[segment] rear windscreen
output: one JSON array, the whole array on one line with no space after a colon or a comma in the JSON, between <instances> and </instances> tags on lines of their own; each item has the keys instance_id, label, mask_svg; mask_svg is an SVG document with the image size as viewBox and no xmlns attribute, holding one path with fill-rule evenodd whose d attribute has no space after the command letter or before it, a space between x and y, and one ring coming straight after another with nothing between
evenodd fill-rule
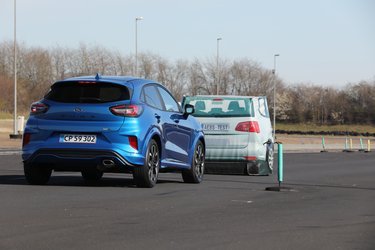
<instances>
[{"instance_id":1,"label":"rear windscreen","mask_svg":"<svg viewBox=\"0 0 375 250\"><path fill-rule=\"evenodd\" d=\"M52 86L50 90L45 97L46 99L58 102L69 103L102 103L119 101L124 100L129 100L131 95L130 90L125 86L110 83L102 82L87 82L79 81L77 82L63 82L57 83Z\"/></svg>"},{"instance_id":2,"label":"rear windscreen","mask_svg":"<svg viewBox=\"0 0 375 250\"><path fill-rule=\"evenodd\" d=\"M202 97L197 96L193 97L186 97L184 104L190 104L194 105L195 109L193 116L200 117L246 117L253 116L253 112L251 99L247 98L242 98L220 97L221 98L213 97Z\"/></svg>"}]
</instances>

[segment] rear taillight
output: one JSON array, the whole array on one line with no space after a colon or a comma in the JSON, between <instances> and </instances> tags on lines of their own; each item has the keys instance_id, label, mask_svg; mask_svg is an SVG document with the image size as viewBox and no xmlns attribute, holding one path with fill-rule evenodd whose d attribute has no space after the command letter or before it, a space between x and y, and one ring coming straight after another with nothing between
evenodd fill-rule
<instances>
[{"instance_id":1,"label":"rear taillight","mask_svg":"<svg viewBox=\"0 0 375 250\"><path fill-rule=\"evenodd\" d=\"M31 138L31 134L29 133L24 133L23 136L22 147L27 146L25 145L29 144Z\"/></svg>"},{"instance_id":2,"label":"rear taillight","mask_svg":"<svg viewBox=\"0 0 375 250\"><path fill-rule=\"evenodd\" d=\"M248 161L256 161L257 159L257 157L255 156L244 156L243 158Z\"/></svg>"},{"instance_id":3,"label":"rear taillight","mask_svg":"<svg viewBox=\"0 0 375 250\"><path fill-rule=\"evenodd\" d=\"M260 129L259 125L257 121L248 121L246 122L242 122L238 123L235 129L237 131L245 132L256 133L260 133Z\"/></svg>"},{"instance_id":4,"label":"rear taillight","mask_svg":"<svg viewBox=\"0 0 375 250\"><path fill-rule=\"evenodd\" d=\"M130 146L135 149L138 150L138 144L137 137L134 136L130 136L128 137Z\"/></svg>"},{"instance_id":5,"label":"rear taillight","mask_svg":"<svg viewBox=\"0 0 375 250\"><path fill-rule=\"evenodd\" d=\"M142 106L138 105L118 105L110 108L110 110L114 115L121 116L131 117L135 117L139 116L142 112Z\"/></svg>"},{"instance_id":6,"label":"rear taillight","mask_svg":"<svg viewBox=\"0 0 375 250\"><path fill-rule=\"evenodd\" d=\"M46 113L48 110L49 106L45 104L40 102L35 102L37 103L33 103L31 106L30 114L33 115L44 113Z\"/></svg>"}]
</instances>

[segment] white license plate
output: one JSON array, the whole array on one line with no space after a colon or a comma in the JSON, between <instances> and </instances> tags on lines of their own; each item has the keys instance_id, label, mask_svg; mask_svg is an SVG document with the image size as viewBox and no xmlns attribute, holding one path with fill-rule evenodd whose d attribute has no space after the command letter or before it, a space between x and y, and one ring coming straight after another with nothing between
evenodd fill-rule
<instances>
[{"instance_id":1,"label":"white license plate","mask_svg":"<svg viewBox=\"0 0 375 250\"><path fill-rule=\"evenodd\" d=\"M202 124L202 126L203 130L208 131L228 131L229 129L229 124Z\"/></svg>"},{"instance_id":2,"label":"white license plate","mask_svg":"<svg viewBox=\"0 0 375 250\"><path fill-rule=\"evenodd\" d=\"M96 135L89 135L71 134L61 134L59 140L60 143L80 143L95 144L97 139Z\"/></svg>"}]
</instances>

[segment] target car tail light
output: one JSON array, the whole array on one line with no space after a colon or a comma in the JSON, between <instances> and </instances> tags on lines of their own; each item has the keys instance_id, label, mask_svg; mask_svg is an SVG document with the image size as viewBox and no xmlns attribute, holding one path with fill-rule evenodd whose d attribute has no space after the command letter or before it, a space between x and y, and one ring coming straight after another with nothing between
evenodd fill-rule
<instances>
[{"instance_id":1,"label":"target car tail light","mask_svg":"<svg viewBox=\"0 0 375 250\"><path fill-rule=\"evenodd\" d=\"M245 132L256 133L260 133L260 129L259 125L257 121L249 121L247 122L242 122L238 123L235 129L237 131Z\"/></svg>"},{"instance_id":2,"label":"target car tail light","mask_svg":"<svg viewBox=\"0 0 375 250\"><path fill-rule=\"evenodd\" d=\"M256 161L257 159L257 157L255 156L244 156L243 158L247 161Z\"/></svg>"}]
</instances>

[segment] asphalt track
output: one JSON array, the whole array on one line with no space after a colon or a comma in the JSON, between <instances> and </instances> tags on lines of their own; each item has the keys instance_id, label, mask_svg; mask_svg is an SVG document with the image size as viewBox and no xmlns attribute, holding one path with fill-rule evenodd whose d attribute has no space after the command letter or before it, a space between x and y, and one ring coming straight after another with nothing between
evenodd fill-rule
<instances>
[{"instance_id":1,"label":"asphalt track","mask_svg":"<svg viewBox=\"0 0 375 250\"><path fill-rule=\"evenodd\" d=\"M26 184L23 175L20 155L0 155L0 249L262 249L375 249L375 152L363 153L345 153L284 154L284 186L292 189L291 191L273 192L265 191L266 187L276 186L277 175L266 177L230 175L206 175L203 184L183 184L180 174L161 174L159 183L152 189L135 188L130 175L106 174L98 185L87 185L77 173L55 173L47 186L31 186Z\"/></svg>"}]
</instances>

